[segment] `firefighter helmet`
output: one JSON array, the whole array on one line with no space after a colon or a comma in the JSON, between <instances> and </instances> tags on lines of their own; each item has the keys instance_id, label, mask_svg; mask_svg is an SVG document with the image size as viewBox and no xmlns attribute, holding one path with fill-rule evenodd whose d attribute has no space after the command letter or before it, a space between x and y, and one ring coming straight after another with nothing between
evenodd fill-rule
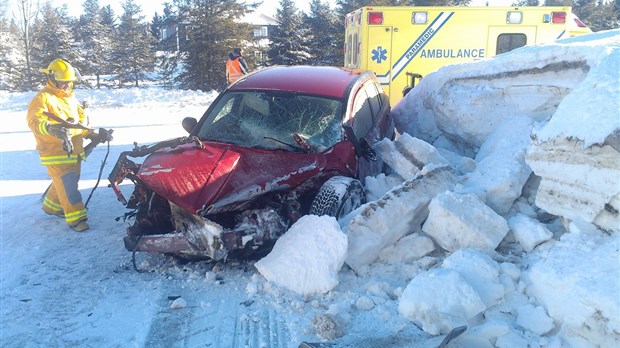
<instances>
[{"instance_id":1,"label":"firefighter helmet","mask_svg":"<svg viewBox=\"0 0 620 348\"><path fill-rule=\"evenodd\" d=\"M62 59L56 59L50 63L47 69L40 69L39 71L46 74L49 78L53 77L53 80L61 82L74 82L78 80L78 75L74 69L71 64Z\"/></svg>"}]
</instances>

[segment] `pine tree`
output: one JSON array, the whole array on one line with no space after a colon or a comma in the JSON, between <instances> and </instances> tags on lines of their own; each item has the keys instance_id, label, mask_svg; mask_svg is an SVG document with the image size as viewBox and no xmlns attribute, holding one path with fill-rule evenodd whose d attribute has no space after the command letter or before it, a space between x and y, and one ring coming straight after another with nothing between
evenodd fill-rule
<instances>
[{"instance_id":1,"label":"pine tree","mask_svg":"<svg viewBox=\"0 0 620 348\"><path fill-rule=\"evenodd\" d=\"M183 70L177 79L182 88L205 90L220 89L226 85L225 66L228 55L234 47L244 48L244 43L251 39L251 29L249 25L238 22L238 19L248 12L251 6L244 3L240 3L235 0L179 0L176 4L184 7L178 11L187 15L182 21L188 23L188 37L187 50L183 52L184 58Z\"/></svg>"},{"instance_id":2,"label":"pine tree","mask_svg":"<svg viewBox=\"0 0 620 348\"><path fill-rule=\"evenodd\" d=\"M96 87L100 89L100 78L102 74L106 73L107 61L111 52L112 42L112 33L115 27L104 24L103 17L103 10L99 5L99 0L85 0L83 4L83 13L79 18L77 30L80 41L80 55L79 60L76 64L84 74L92 75L96 75Z\"/></svg>"},{"instance_id":3,"label":"pine tree","mask_svg":"<svg viewBox=\"0 0 620 348\"><path fill-rule=\"evenodd\" d=\"M113 64L120 86L127 81L132 81L137 88L139 86L139 82L147 79L146 73L153 70L154 66L154 54L152 50L152 44L153 38L149 31L148 25L143 22L144 18L141 14L141 8L136 4L134 0L125 0L122 5L124 12L121 17L119 25L116 32L116 43L113 49L112 58Z\"/></svg>"},{"instance_id":4,"label":"pine tree","mask_svg":"<svg viewBox=\"0 0 620 348\"><path fill-rule=\"evenodd\" d=\"M277 26L274 34L271 38L272 46L268 53L268 59L269 65L297 65L304 64L311 58L310 50L307 44L308 29L302 26L302 19L292 0L280 0L280 7L277 11L276 18Z\"/></svg>"},{"instance_id":5,"label":"pine tree","mask_svg":"<svg viewBox=\"0 0 620 348\"><path fill-rule=\"evenodd\" d=\"M304 25L308 28L310 53L312 57L306 62L310 65L326 65L337 66L342 65L341 55L340 51L342 47L337 45L343 34L339 31L338 26L339 20L327 4L322 3L321 0L312 0L310 6L310 13L304 16Z\"/></svg>"},{"instance_id":6,"label":"pine tree","mask_svg":"<svg viewBox=\"0 0 620 348\"><path fill-rule=\"evenodd\" d=\"M179 73L182 60L182 53L178 44L177 36L177 32L173 35L166 38L162 37L161 29L165 28L169 29L175 27L178 32L180 23L179 17L170 3L164 3L163 15L161 17L156 13L151 24L151 32L156 37L157 43L156 67L163 86L168 88L174 86L175 78Z\"/></svg>"},{"instance_id":7,"label":"pine tree","mask_svg":"<svg viewBox=\"0 0 620 348\"><path fill-rule=\"evenodd\" d=\"M2 2L0 5L0 89L11 90L16 90L20 82L23 78L22 72L20 68L24 65L23 55L20 51L19 39L17 27L9 22L7 12L8 3Z\"/></svg>"},{"instance_id":8,"label":"pine tree","mask_svg":"<svg viewBox=\"0 0 620 348\"><path fill-rule=\"evenodd\" d=\"M77 61L78 53L76 47L76 41L73 33L71 29L72 21L67 14L66 5L59 8L54 8L49 2L44 4L41 10L41 19L36 21L35 26L35 31L39 34L32 47L32 62L35 68L43 68L48 66L50 62L56 59L61 58L71 63Z\"/></svg>"}]
</instances>

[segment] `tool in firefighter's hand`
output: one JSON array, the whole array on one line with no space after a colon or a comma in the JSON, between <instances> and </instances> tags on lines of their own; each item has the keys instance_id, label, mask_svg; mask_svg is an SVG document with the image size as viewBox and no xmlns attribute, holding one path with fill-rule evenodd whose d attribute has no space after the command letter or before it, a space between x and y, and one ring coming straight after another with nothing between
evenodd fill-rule
<instances>
[{"instance_id":1,"label":"tool in firefighter's hand","mask_svg":"<svg viewBox=\"0 0 620 348\"><path fill-rule=\"evenodd\" d=\"M61 140L62 142L63 149L67 154L69 158L73 152L73 145L71 141L71 134L69 130L65 127L60 124L47 124L47 130L49 134Z\"/></svg>"},{"instance_id":2,"label":"tool in firefighter's hand","mask_svg":"<svg viewBox=\"0 0 620 348\"><path fill-rule=\"evenodd\" d=\"M107 130L103 128L99 128L98 132L90 131L86 136L86 138L97 144L108 142L113 140L113 135L112 137L113 129Z\"/></svg>"},{"instance_id":3,"label":"tool in firefighter's hand","mask_svg":"<svg viewBox=\"0 0 620 348\"><path fill-rule=\"evenodd\" d=\"M67 120L63 119L56 115L50 112L45 112L44 110L43 114L47 116L50 119L57 122L61 125L66 128L80 129L92 131L95 129L93 129L85 126L79 123L71 123L69 120L74 120L71 118Z\"/></svg>"},{"instance_id":4,"label":"tool in firefighter's hand","mask_svg":"<svg viewBox=\"0 0 620 348\"><path fill-rule=\"evenodd\" d=\"M98 134L98 138L100 142L108 142L113 140L113 138L112 134L114 130L112 129L107 130L103 128L99 128Z\"/></svg>"}]
</instances>

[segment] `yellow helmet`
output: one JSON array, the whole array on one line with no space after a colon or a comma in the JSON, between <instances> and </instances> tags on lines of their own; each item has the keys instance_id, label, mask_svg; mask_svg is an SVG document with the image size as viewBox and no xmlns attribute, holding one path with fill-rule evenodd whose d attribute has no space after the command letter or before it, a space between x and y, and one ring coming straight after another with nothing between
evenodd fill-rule
<instances>
[{"instance_id":1,"label":"yellow helmet","mask_svg":"<svg viewBox=\"0 0 620 348\"><path fill-rule=\"evenodd\" d=\"M62 59L56 59L50 63L47 69L39 69L40 72L44 73L49 76L54 78L55 81L66 82L74 82L78 80L78 75L72 65Z\"/></svg>"}]
</instances>

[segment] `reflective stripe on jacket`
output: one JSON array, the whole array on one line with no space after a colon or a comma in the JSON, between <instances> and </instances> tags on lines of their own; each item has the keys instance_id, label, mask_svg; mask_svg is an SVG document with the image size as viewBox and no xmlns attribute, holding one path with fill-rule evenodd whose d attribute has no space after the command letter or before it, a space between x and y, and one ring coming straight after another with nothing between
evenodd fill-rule
<instances>
[{"instance_id":1,"label":"reflective stripe on jacket","mask_svg":"<svg viewBox=\"0 0 620 348\"><path fill-rule=\"evenodd\" d=\"M70 129L74 149L70 157L63 149L62 141L48 133L47 128L47 124L58 123L49 119L43 112L49 112L73 123L76 121L84 125L88 124L83 108L75 97L73 90L67 91L57 88L49 81L46 86L39 92L35 96L30 103L27 113L27 122L35 137L37 145L36 147L43 165L68 164L77 164L79 158L85 159L83 144L83 136L89 132L78 129Z\"/></svg>"}]
</instances>

